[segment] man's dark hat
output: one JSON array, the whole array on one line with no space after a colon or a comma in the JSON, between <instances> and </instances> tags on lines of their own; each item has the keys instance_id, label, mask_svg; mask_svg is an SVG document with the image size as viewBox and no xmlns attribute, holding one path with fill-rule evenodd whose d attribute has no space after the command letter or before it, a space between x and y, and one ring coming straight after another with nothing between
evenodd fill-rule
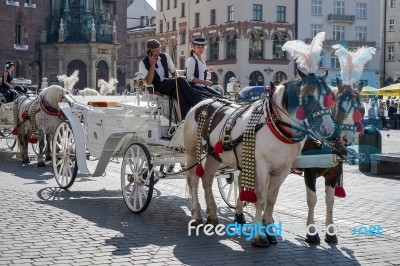
<instances>
[{"instance_id":1,"label":"man's dark hat","mask_svg":"<svg viewBox=\"0 0 400 266\"><path fill-rule=\"evenodd\" d=\"M155 49L160 48L161 45L160 44L156 39L149 39L151 40L147 41L146 45L147 49Z\"/></svg>"},{"instance_id":2,"label":"man's dark hat","mask_svg":"<svg viewBox=\"0 0 400 266\"><path fill-rule=\"evenodd\" d=\"M204 38L200 37L196 37L192 42L192 44L197 45L204 46L208 43L207 42Z\"/></svg>"}]
</instances>

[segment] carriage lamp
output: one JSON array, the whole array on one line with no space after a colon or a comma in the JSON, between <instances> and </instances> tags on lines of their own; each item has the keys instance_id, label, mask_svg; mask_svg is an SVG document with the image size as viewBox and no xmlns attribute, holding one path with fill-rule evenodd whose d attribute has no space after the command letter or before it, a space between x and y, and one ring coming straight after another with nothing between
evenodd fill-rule
<instances>
[{"instance_id":1,"label":"carriage lamp","mask_svg":"<svg viewBox=\"0 0 400 266\"><path fill-rule=\"evenodd\" d=\"M222 75L223 71L223 69L221 67L217 69L217 72L220 74L218 75Z\"/></svg>"}]
</instances>

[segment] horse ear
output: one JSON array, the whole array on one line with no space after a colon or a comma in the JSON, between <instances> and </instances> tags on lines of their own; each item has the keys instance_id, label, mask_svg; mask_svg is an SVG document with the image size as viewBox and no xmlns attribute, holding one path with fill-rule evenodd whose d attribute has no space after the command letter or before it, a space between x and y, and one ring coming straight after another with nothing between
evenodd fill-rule
<instances>
[{"instance_id":1,"label":"horse ear","mask_svg":"<svg viewBox=\"0 0 400 266\"><path fill-rule=\"evenodd\" d=\"M320 77L324 80L326 80L326 79L328 75L328 70L325 70Z\"/></svg>"},{"instance_id":2,"label":"horse ear","mask_svg":"<svg viewBox=\"0 0 400 266\"><path fill-rule=\"evenodd\" d=\"M273 82L271 80L270 83L270 89L273 90L275 89L275 86Z\"/></svg>"},{"instance_id":3,"label":"horse ear","mask_svg":"<svg viewBox=\"0 0 400 266\"><path fill-rule=\"evenodd\" d=\"M344 87L346 86L343 86L341 81L340 79L336 77L336 87L338 88L338 92L341 93L344 91Z\"/></svg>"},{"instance_id":4,"label":"horse ear","mask_svg":"<svg viewBox=\"0 0 400 266\"><path fill-rule=\"evenodd\" d=\"M363 84L364 83L361 82L357 83L356 88L357 89L360 94L363 88Z\"/></svg>"},{"instance_id":5,"label":"horse ear","mask_svg":"<svg viewBox=\"0 0 400 266\"><path fill-rule=\"evenodd\" d=\"M305 78L308 76L300 70L301 69L296 68L298 74L301 78Z\"/></svg>"}]
</instances>

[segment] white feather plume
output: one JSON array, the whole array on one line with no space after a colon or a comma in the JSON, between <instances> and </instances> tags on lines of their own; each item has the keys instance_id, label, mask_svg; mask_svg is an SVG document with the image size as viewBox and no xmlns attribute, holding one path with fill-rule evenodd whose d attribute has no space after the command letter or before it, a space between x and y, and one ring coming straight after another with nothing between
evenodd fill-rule
<instances>
[{"instance_id":1,"label":"white feather plume","mask_svg":"<svg viewBox=\"0 0 400 266\"><path fill-rule=\"evenodd\" d=\"M338 58L341 66L341 76L344 84L352 84L357 82L361 79L362 72L365 66L372 58L375 53L376 49L372 47L361 47L353 51L349 51L340 44L336 44L331 47L336 50L335 54Z\"/></svg>"},{"instance_id":2,"label":"white feather plume","mask_svg":"<svg viewBox=\"0 0 400 266\"><path fill-rule=\"evenodd\" d=\"M315 73L318 68L318 63L320 60L320 55L322 48L322 44L325 39L325 32L319 32L313 39L310 45L308 45L300 40L287 41L282 47L282 51L288 51L290 54L296 61L299 66L306 69L310 73Z\"/></svg>"},{"instance_id":3,"label":"white feather plume","mask_svg":"<svg viewBox=\"0 0 400 266\"><path fill-rule=\"evenodd\" d=\"M98 80L98 86L100 89L100 94L102 95L106 95L113 92L115 89L115 87L118 82L115 78L111 77L109 81L107 83L105 80L101 79Z\"/></svg>"},{"instance_id":4,"label":"white feather plume","mask_svg":"<svg viewBox=\"0 0 400 266\"><path fill-rule=\"evenodd\" d=\"M58 75L57 77L60 82L64 83L64 89L68 90L68 91L72 92L72 90L75 84L79 81L79 76L78 78L79 72L80 71L76 70L72 73L72 75L68 77L68 76L64 74L62 75Z\"/></svg>"}]
</instances>

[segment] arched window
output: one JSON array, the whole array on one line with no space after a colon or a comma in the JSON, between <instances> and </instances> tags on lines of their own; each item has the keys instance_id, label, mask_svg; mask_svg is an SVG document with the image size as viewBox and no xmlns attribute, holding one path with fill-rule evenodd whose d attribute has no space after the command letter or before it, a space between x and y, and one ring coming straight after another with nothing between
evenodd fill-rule
<instances>
[{"instance_id":1,"label":"arched window","mask_svg":"<svg viewBox=\"0 0 400 266\"><path fill-rule=\"evenodd\" d=\"M209 55L208 60L219 60L219 37L209 38L209 42L208 47Z\"/></svg>"},{"instance_id":2,"label":"arched window","mask_svg":"<svg viewBox=\"0 0 400 266\"><path fill-rule=\"evenodd\" d=\"M74 89L83 89L87 87L87 67L85 63L82 60L76 59L70 62L67 67L67 76L69 76L76 70L80 71L79 72L79 80L74 87Z\"/></svg>"},{"instance_id":3,"label":"arched window","mask_svg":"<svg viewBox=\"0 0 400 266\"><path fill-rule=\"evenodd\" d=\"M273 77L273 82L276 86L277 85L283 81L287 80L287 77L285 73L281 71L279 71L275 73Z\"/></svg>"},{"instance_id":4,"label":"arched window","mask_svg":"<svg viewBox=\"0 0 400 266\"><path fill-rule=\"evenodd\" d=\"M228 35L226 38L226 59L236 59L236 40L237 36L235 35Z\"/></svg>"},{"instance_id":5,"label":"arched window","mask_svg":"<svg viewBox=\"0 0 400 266\"><path fill-rule=\"evenodd\" d=\"M254 34L250 34L249 45L249 58L252 59L262 59L263 57L263 36L262 34L258 35L258 36Z\"/></svg>"},{"instance_id":6,"label":"arched window","mask_svg":"<svg viewBox=\"0 0 400 266\"><path fill-rule=\"evenodd\" d=\"M273 40L273 58L276 59L286 59L286 52L281 50L284 43L288 40L288 35L286 34L274 34L272 38Z\"/></svg>"},{"instance_id":7,"label":"arched window","mask_svg":"<svg viewBox=\"0 0 400 266\"><path fill-rule=\"evenodd\" d=\"M218 76L215 72L211 72L211 80L213 84L211 85L218 85Z\"/></svg>"},{"instance_id":8,"label":"arched window","mask_svg":"<svg viewBox=\"0 0 400 266\"><path fill-rule=\"evenodd\" d=\"M251 73L249 77L249 86L264 86L264 77L262 73L258 71L255 71Z\"/></svg>"},{"instance_id":9,"label":"arched window","mask_svg":"<svg viewBox=\"0 0 400 266\"><path fill-rule=\"evenodd\" d=\"M227 90L227 84L228 84L230 79L233 78L235 78L236 77L234 73L232 71L228 71L225 75L224 82L224 92L228 91Z\"/></svg>"},{"instance_id":10,"label":"arched window","mask_svg":"<svg viewBox=\"0 0 400 266\"><path fill-rule=\"evenodd\" d=\"M102 60L98 62L97 66L96 81L96 85L98 81L100 79L102 79L108 82L109 78L109 68L107 62L103 60Z\"/></svg>"}]
</instances>

